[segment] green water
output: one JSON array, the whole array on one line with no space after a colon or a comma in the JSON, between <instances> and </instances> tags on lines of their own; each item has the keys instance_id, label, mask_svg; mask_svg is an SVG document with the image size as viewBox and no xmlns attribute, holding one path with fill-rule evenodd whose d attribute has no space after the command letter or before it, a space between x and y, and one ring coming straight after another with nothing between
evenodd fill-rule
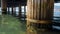
<instances>
[{"instance_id":1,"label":"green water","mask_svg":"<svg viewBox=\"0 0 60 34\"><path fill-rule=\"evenodd\" d=\"M2 15L4 16L0 16L0 34L26 34L26 29L25 24L20 21L16 18L9 15Z\"/></svg>"}]
</instances>

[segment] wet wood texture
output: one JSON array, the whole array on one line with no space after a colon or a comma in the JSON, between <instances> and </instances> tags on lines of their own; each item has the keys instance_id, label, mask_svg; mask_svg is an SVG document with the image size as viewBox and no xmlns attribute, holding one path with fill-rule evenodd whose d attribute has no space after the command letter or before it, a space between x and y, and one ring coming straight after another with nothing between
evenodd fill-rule
<instances>
[{"instance_id":1,"label":"wet wood texture","mask_svg":"<svg viewBox=\"0 0 60 34\"><path fill-rule=\"evenodd\" d=\"M54 2L54 0L27 0L27 34L40 34L36 32L39 32L37 30L45 31L47 29L43 29L46 28L48 29L50 26L48 26L52 24L53 14ZM38 29L39 28L41 29Z\"/></svg>"},{"instance_id":2,"label":"wet wood texture","mask_svg":"<svg viewBox=\"0 0 60 34\"><path fill-rule=\"evenodd\" d=\"M1 4L2 14L7 14L7 2L5 0L1 0Z\"/></svg>"}]
</instances>

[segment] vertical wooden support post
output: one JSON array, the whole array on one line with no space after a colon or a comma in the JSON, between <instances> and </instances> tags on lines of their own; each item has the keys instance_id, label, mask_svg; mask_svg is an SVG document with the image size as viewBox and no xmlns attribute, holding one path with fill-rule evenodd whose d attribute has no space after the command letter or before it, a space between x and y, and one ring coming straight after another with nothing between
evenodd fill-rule
<instances>
[{"instance_id":1,"label":"vertical wooden support post","mask_svg":"<svg viewBox=\"0 0 60 34\"><path fill-rule=\"evenodd\" d=\"M14 12L14 16L16 16L16 8L14 6L13 10Z\"/></svg>"},{"instance_id":2,"label":"vertical wooden support post","mask_svg":"<svg viewBox=\"0 0 60 34\"><path fill-rule=\"evenodd\" d=\"M21 2L19 2L19 16L18 16L21 21Z\"/></svg>"},{"instance_id":3,"label":"vertical wooden support post","mask_svg":"<svg viewBox=\"0 0 60 34\"><path fill-rule=\"evenodd\" d=\"M26 6L24 6L24 21L26 17Z\"/></svg>"},{"instance_id":4,"label":"vertical wooden support post","mask_svg":"<svg viewBox=\"0 0 60 34\"><path fill-rule=\"evenodd\" d=\"M28 0L27 3L27 34L40 34L42 32L49 31L51 30L48 30L52 28L52 24L53 14L54 2L54 1L55 0Z\"/></svg>"},{"instance_id":5,"label":"vertical wooden support post","mask_svg":"<svg viewBox=\"0 0 60 34\"><path fill-rule=\"evenodd\" d=\"M13 6L11 6L12 8L12 16L13 14Z\"/></svg>"},{"instance_id":6,"label":"vertical wooden support post","mask_svg":"<svg viewBox=\"0 0 60 34\"><path fill-rule=\"evenodd\" d=\"M8 8L8 14L10 14L9 7Z\"/></svg>"},{"instance_id":7,"label":"vertical wooden support post","mask_svg":"<svg viewBox=\"0 0 60 34\"><path fill-rule=\"evenodd\" d=\"M13 14L14 3L13 0L12 1L12 16Z\"/></svg>"},{"instance_id":8,"label":"vertical wooden support post","mask_svg":"<svg viewBox=\"0 0 60 34\"><path fill-rule=\"evenodd\" d=\"M1 0L1 2L2 14L7 14L7 4L6 0Z\"/></svg>"},{"instance_id":9,"label":"vertical wooden support post","mask_svg":"<svg viewBox=\"0 0 60 34\"><path fill-rule=\"evenodd\" d=\"M12 7L12 16L13 14L13 5Z\"/></svg>"}]
</instances>

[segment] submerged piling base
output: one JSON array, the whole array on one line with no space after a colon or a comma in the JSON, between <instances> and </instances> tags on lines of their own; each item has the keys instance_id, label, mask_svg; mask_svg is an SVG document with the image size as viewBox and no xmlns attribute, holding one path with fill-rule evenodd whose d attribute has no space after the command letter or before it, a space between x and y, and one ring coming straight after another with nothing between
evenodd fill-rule
<instances>
[{"instance_id":1,"label":"submerged piling base","mask_svg":"<svg viewBox=\"0 0 60 34\"><path fill-rule=\"evenodd\" d=\"M38 23L30 22L28 26L27 24L27 34L40 34L40 33L44 34L46 31L47 33L52 31L52 29L51 25L52 27L51 23L46 24L42 24Z\"/></svg>"}]
</instances>

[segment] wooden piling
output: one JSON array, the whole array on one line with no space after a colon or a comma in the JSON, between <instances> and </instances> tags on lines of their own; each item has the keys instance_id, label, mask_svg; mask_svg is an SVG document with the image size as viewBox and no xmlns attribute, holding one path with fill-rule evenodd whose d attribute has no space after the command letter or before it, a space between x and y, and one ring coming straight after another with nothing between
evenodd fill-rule
<instances>
[{"instance_id":1,"label":"wooden piling","mask_svg":"<svg viewBox=\"0 0 60 34\"><path fill-rule=\"evenodd\" d=\"M1 0L1 2L2 14L7 14L7 4L6 0Z\"/></svg>"},{"instance_id":2,"label":"wooden piling","mask_svg":"<svg viewBox=\"0 0 60 34\"><path fill-rule=\"evenodd\" d=\"M44 32L49 30L50 31L52 27L52 23L53 15L54 1L55 0L27 0L27 34L39 34L38 31L40 32Z\"/></svg>"},{"instance_id":3,"label":"wooden piling","mask_svg":"<svg viewBox=\"0 0 60 34\"><path fill-rule=\"evenodd\" d=\"M18 16L21 21L21 15L22 17L21 13L22 9L21 11L21 2L19 2L19 15Z\"/></svg>"}]
</instances>

